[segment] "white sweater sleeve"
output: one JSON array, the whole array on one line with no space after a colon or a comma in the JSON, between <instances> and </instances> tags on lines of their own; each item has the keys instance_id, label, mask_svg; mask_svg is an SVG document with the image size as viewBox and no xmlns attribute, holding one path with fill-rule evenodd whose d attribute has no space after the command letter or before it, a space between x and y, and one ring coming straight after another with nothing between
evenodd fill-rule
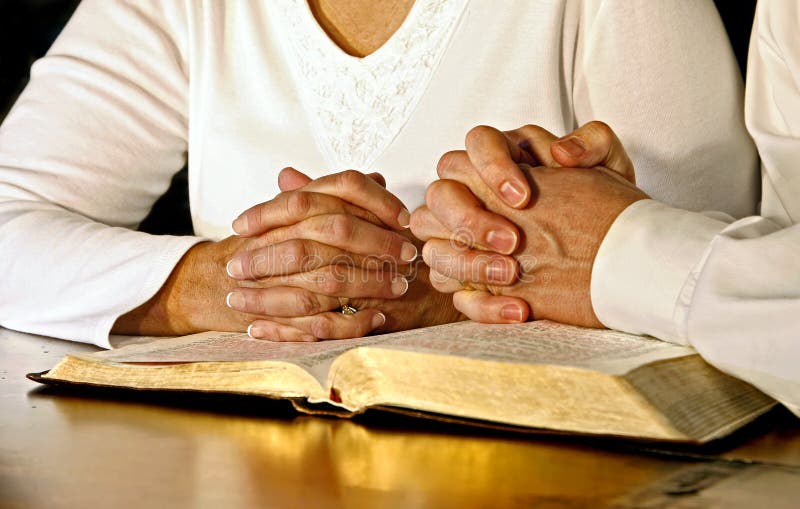
<instances>
[{"instance_id":1,"label":"white sweater sleeve","mask_svg":"<svg viewBox=\"0 0 800 509\"><path fill-rule=\"evenodd\" d=\"M800 415L800 223L800 155L800 51L795 35L800 25L800 6L793 0L762 0L758 6L750 52L746 108L748 126L763 156L762 216L746 218L731 224L694 213L671 208L654 201L638 202L624 211L611 228L598 253L592 276L592 302L601 321L610 327L692 345L712 364L757 386Z\"/></svg>"},{"instance_id":2,"label":"white sweater sleeve","mask_svg":"<svg viewBox=\"0 0 800 509\"><path fill-rule=\"evenodd\" d=\"M712 0L583 0L582 27L579 32L574 69L573 97L576 125L601 119L613 128L625 146L637 170L638 185L654 198L676 207L689 210L719 210L735 217L743 217L756 212L758 186L756 150L745 128L742 110L743 89L740 74L725 31Z\"/></svg>"},{"instance_id":3,"label":"white sweater sleeve","mask_svg":"<svg viewBox=\"0 0 800 509\"><path fill-rule=\"evenodd\" d=\"M32 79L0 129L0 275L0 325L17 330L108 346L108 332L117 318L153 296L187 249L200 240L193 237L153 236L131 230L144 218L157 198L168 188L172 175L184 165L187 140L187 73L180 34L184 22L179 9L164 2L140 0L84 0L48 54L32 67Z\"/></svg>"}]
</instances>

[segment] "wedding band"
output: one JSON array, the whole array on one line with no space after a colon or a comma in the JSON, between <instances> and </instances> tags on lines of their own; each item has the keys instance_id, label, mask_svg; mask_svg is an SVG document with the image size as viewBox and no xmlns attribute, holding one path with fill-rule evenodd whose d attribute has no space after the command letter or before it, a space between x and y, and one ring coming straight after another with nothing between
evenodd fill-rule
<instances>
[{"instance_id":1,"label":"wedding band","mask_svg":"<svg viewBox=\"0 0 800 509\"><path fill-rule=\"evenodd\" d=\"M349 298L345 297L339 297L338 300L340 304L340 310L341 314L349 316L357 313L358 309L354 307L349 305Z\"/></svg>"},{"instance_id":2,"label":"wedding band","mask_svg":"<svg viewBox=\"0 0 800 509\"><path fill-rule=\"evenodd\" d=\"M470 285L467 281L459 281L460 284L464 290L466 290L471 291L476 289Z\"/></svg>"}]
</instances>

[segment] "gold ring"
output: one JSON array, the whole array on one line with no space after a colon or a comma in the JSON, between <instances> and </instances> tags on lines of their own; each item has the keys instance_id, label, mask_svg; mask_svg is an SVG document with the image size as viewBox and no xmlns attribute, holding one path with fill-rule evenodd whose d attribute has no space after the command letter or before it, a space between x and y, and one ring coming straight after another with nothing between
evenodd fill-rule
<instances>
[{"instance_id":1,"label":"gold ring","mask_svg":"<svg viewBox=\"0 0 800 509\"><path fill-rule=\"evenodd\" d=\"M459 282L463 289L466 290L471 291L476 289L472 286L466 281L460 280Z\"/></svg>"},{"instance_id":2,"label":"gold ring","mask_svg":"<svg viewBox=\"0 0 800 509\"><path fill-rule=\"evenodd\" d=\"M349 305L349 298L345 297L339 297L338 299L340 306L339 310L341 314L349 316L357 313L358 309L354 307Z\"/></svg>"}]
</instances>

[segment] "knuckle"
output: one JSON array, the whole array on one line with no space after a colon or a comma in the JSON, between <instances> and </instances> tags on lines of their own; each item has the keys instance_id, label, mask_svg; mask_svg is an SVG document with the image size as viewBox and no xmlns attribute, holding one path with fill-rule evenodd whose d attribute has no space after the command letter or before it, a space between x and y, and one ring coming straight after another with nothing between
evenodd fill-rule
<instances>
[{"instance_id":1,"label":"knuckle","mask_svg":"<svg viewBox=\"0 0 800 509\"><path fill-rule=\"evenodd\" d=\"M437 164L437 175L440 177L444 177L444 175L448 173L448 171L452 169L465 153L464 151L449 151L442 155L439 160Z\"/></svg>"},{"instance_id":2,"label":"knuckle","mask_svg":"<svg viewBox=\"0 0 800 509\"><path fill-rule=\"evenodd\" d=\"M318 313L320 308L318 300L312 293L305 291L295 293L295 307L298 312L303 315L312 315Z\"/></svg>"},{"instance_id":3,"label":"knuckle","mask_svg":"<svg viewBox=\"0 0 800 509\"><path fill-rule=\"evenodd\" d=\"M269 308L271 303L270 299L270 295L268 291L262 289L251 292L244 292L246 305L245 311L252 313L262 313L264 310Z\"/></svg>"},{"instance_id":4,"label":"knuckle","mask_svg":"<svg viewBox=\"0 0 800 509\"><path fill-rule=\"evenodd\" d=\"M468 298L466 293L460 291L453 294L453 304L456 309L457 310L467 316L470 320L480 321L480 316L474 312Z\"/></svg>"},{"instance_id":5,"label":"knuckle","mask_svg":"<svg viewBox=\"0 0 800 509\"><path fill-rule=\"evenodd\" d=\"M492 131L492 128L486 125L478 125L469 130L467 134L465 139L467 146L475 142L486 135L488 133Z\"/></svg>"},{"instance_id":6,"label":"knuckle","mask_svg":"<svg viewBox=\"0 0 800 509\"><path fill-rule=\"evenodd\" d=\"M306 241L301 239L291 239L285 243L285 249L283 255L282 265L291 266L296 265L302 268L308 263L309 255Z\"/></svg>"},{"instance_id":7,"label":"knuckle","mask_svg":"<svg viewBox=\"0 0 800 509\"><path fill-rule=\"evenodd\" d=\"M280 254L277 249L277 245L270 245L255 251L246 266L245 272L249 271L249 276L259 278L269 276L282 271L285 260L281 259Z\"/></svg>"},{"instance_id":8,"label":"knuckle","mask_svg":"<svg viewBox=\"0 0 800 509\"><path fill-rule=\"evenodd\" d=\"M491 181L496 181L499 183L508 172L509 164L516 164L507 157L492 156L487 159L483 165L483 168L477 168L483 176L487 178Z\"/></svg>"},{"instance_id":9,"label":"knuckle","mask_svg":"<svg viewBox=\"0 0 800 509\"><path fill-rule=\"evenodd\" d=\"M344 289L345 283L344 279L341 274L338 274L336 270L332 265L328 269L320 273L318 277L317 285L322 293L329 295L337 295L342 293Z\"/></svg>"},{"instance_id":10,"label":"knuckle","mask_svg":"<svg viewBox=\"0 0 800 509\"><path fill-rule=\"evenodd\" d=\"M354 337L359 337L364 336L370 333L372 329L371 320L371 316L363 316L354 322L355 329L351 335Z\"/></svg>"},{"instance_id":11,"label":"knuckle","mask_svg":"<svg viewBox=\"0 0 800 509\"><path fill-rule=\"evenodd\" d=\"M243 213L242 217L246 218L248 225L248 231L258 230L262 228L262 226L268 222L268 215L270 215L266 204L261 204Z\"/></svg>"},{"instance_id":12,"label":"knuckle","mask_svg":"<svg viewBox=\"0 0 800 509\"><path fill-rule=\"evenodd\" d=\"M284 342L290 342L294 340L294 338L291 329L274 325L273 324L270 334L278 340Z\"/></svg>"},{"instance_id":13,"label":"knuckle","mask_svg":"<svg viewBox=\"0 0 800 509\"><path fill-rule=\"evenodd\" d=\"M589 131L604 140L610 140L613 136L613 132L611 128L604 122L598 120L594 120L587 123L584 127Z\"/></svg>"},{"instance_id":14,"label":"knuckle","mask_svg":"<svg viewBox=\"0 0 800 509\"><path fill-rule=\"evenodd\" d=\"M533 124L527 124L517 129L517 132L525 138L536 138L547 131L540 126Z\"/></svg>"},{"instance_id":15,"label":"knuckle","mask_svg":"<svg viewBox=\"0 0 800 509\"><path fill-rule=\"evenodd\" d=\"M286 211L287 217L296 219L305 218L309 213L311 209L313 199L311 193L301 191L297 191L289 194L286 201Z\"/></svg>"},{"instance_id":16,"label":"knuckle","mask_svg":"<svg viewBox=\"0 0 800 509\"><path fill-rule=\"evenodd\" d=\"M399 236L396 236L387 232L380 235L383 237L380 241L380 251L377 253L379 256L388 254L392 256L400 254L402 242Z\"/></svg>"},{"instance_id":17,"label":"knuckle","mask_svg":"<svg viewBox=\"0 0 800 509\"><path fill-rule=\"evenodd\" d=\"M444 179L433 181L427 188L425 197L427 206L431 209L433 209L437 206L438 199L446 194L446 190L452 185L452 181Z\"/></svg>"},{"instance_id":18,"label":"knuckle","mask_svg":"<svg viewBox=\"0 0 800 509\"><path fill-rule=\"evenodd\" d=\"M244 278L259 277L259 272L264 269L258 263L261 258L259 252L254 253L247 251L239 255L241 261Z\"/></svg>"},{"instance_id":19,"label":"knuckle","mask_svg":"<svg viewBox=\"0 0 800 509\"><path fill-rule=\"evenodd\" d=\"M369 177L358 171L354 170L345 170L338 175L338 183L341 189L362 189L365 185L365 179Z\"/></svg>"},{"instance_id":20,"label":"knuckle","mask_svg":"<svg viewBox=\"0 0 800 509\"><path fill-rule=\"evenodd\" d=\"M429 217L430 213L427 206L422 205L412 212L409 227L416 237L418 232L423 235L427 232L424 229L427 225L429 221Z\"/></svg>"},{"instance_id":21,"label":"knuckle","mask_svg":"<svg viewBox=\"0 0 800 509\"><path fill-rule=\"evenodd\" d=\"M352 238L354 231L354 224L350 216L343 214L331 214L326 221L326 227L323 233L329 235L335 239L348 241Z\"/></svg>"},{"instance_id":22,"label":"knuckle","mask_svg":"<svg viewBox=\"0 0 800 509\"><path fill-rule=\"evenodd\" d=\"M472 233L474 235L481 227L482 221L478 218L475 209L469 209L463 211L459 214L457 222L459 231L468 232Z\"/></svg>"},{"instance_id":23,"label":"knuckle","mask_svg":"<svg viewBox=\"0 0 800 509\"><path fill-rule=\"evenodd\" d=\"M318 315L311 320L310 327L310 333L318 338L331 338L335 335L336 327L334 321L329 315Z\"/></svg>"}]
</instances>

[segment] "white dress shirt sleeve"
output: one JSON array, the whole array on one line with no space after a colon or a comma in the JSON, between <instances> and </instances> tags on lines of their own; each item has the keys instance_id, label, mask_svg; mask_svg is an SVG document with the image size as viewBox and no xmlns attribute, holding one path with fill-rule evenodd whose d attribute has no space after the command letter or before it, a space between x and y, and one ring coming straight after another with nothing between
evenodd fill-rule
<instances>
[{"instance_id":1,"label":"white dress shirt sleeve","mask_svg":"<svg viewBox=\"0 0 800 509\"><path fill-rule=\"evenodd\" d=\"M728 223L699 214L674 209L653 201L641 201L626 209L613 224L597 255L592 278L592 301L599 319L611 328L650 335L675 342L692 344L711 364L760 388L800 415L800 223L800 151L800 51L795 35L800 27L800 6L793 0L762 0L758 5L750 51L746 105L747 125L761 152L763 182L762 215Z\"/></svg>"},{"instance_id":2,"label":"white dress shirt sleeve","mask_svg":"<svg viewBox=\"0 0 800 509\"><path fill-rule=\"evenodd\" d=\"M188 78L180 35L184 23L177 3L140 0L84 0L46 57L33 66L32 79L0 129L0 275L0 324L8 328L108 346L108 334L117 317L141 304L156 293L186 250L201 239L191 237L153 236L133 231L184 163L186 150Z\"/></svg>"}]
</instances>

